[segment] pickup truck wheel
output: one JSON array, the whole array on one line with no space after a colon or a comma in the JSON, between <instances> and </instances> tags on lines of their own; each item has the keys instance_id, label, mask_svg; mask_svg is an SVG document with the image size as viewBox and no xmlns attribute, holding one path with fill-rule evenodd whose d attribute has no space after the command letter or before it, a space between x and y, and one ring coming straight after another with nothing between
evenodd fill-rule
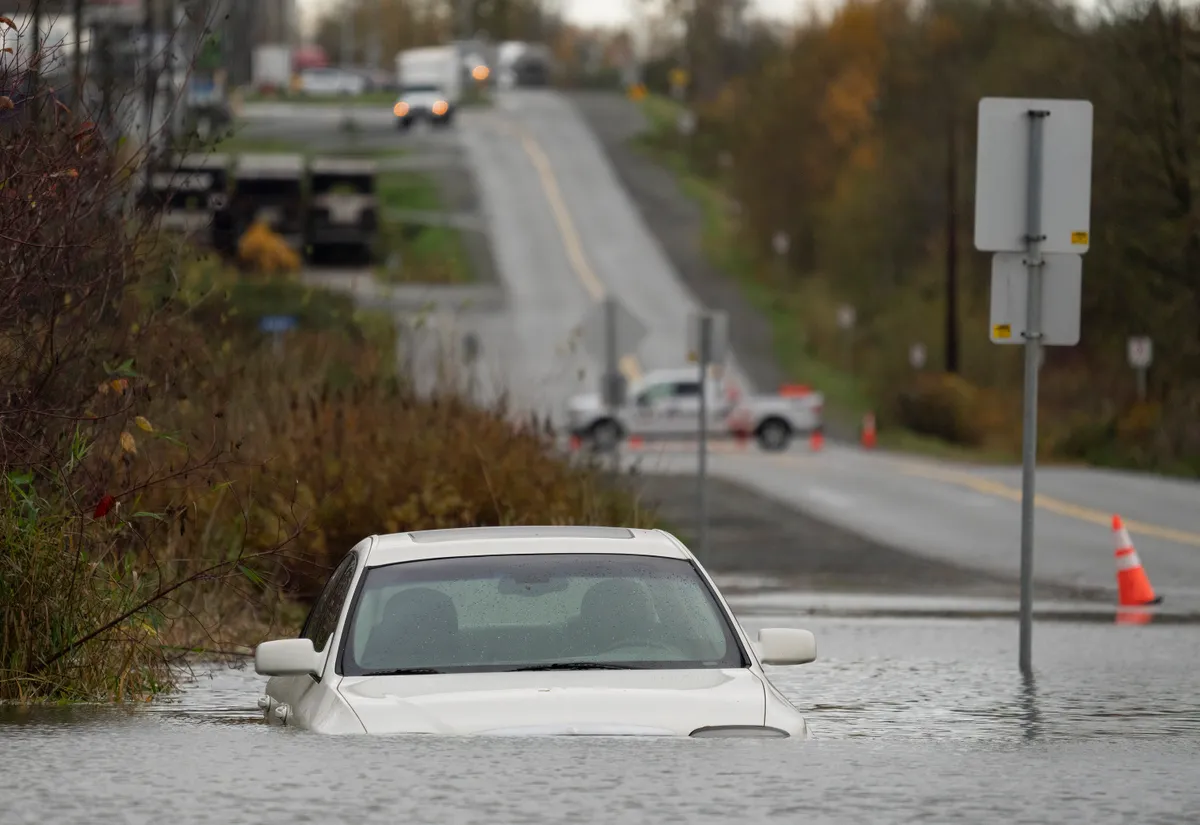
<instances>
[{"instance_id":1,"label":"pickup truck wheel","mask_svg":"<svg viewBox=\"0 0 1200 825\"><path fill-rule=\"evenodd\" d=\"M598 452L610 452L615 450L621 439L621 431L615 421L605 420L596 423L591 429L589 437L593 449Z\"/></svg>"},{"instance_id":2,"label":"pickup truck wheel","mask_svg":"<svg viewBox=\"0 0 1200 825\"><path fill-rule=\"evenodd\" d=\"M756 438L759 445L763 450L775 452L785 450L791 441L792 431L787 422L781 419L769 419L760 425L756 433Z\"/></svg>"}]
</instances>

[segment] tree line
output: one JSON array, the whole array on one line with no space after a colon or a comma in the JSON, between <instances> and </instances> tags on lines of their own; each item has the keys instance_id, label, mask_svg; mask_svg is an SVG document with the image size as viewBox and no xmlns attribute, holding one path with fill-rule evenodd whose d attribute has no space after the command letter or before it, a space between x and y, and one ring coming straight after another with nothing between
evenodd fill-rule
<instances>
[{"instance_id":1,"label":"tree line","mask_svg":"<svg viewBox=\"0 0 1200 825\"><path fill-rule=\"evenodd\" d=\"M857 308L858 344L872 357L866 376L885 413L903 417L915 382L906 359L911 341L927 344L931 366L972 402L1005 409L995 427L1019 435L1020 348L993 346L988 340L990 257L972 246L977 100L986 96L1081 98L1093 101L1095 116L1091 247L1084 258L1083 337L1078 347L1049 349L1043 371L1043 413L1049 450L1103 461L1200 471L1200 210L1197 206L1200 15L1176 4L1144 0L1089 14L1056 0L852 0L827 19L812 18L753 53L749 69L729 71L727 54L749 41L711 23L731 0L700 0L679 14L690 24L678 50L659 61L686 63L693 70L689 96L700 124L690 142L694 169L724 179L738 205L741 241L764 263L772 256L772 238L782 230L791 238L781 289L804 295L818 283L821 292ZM1139 402L1125 350L1129 335L1150 335L1155 345L1147 398ZM820 305L800 312L796 323L816 323L807 313L829 309ZM715 33L733 44L723 51L711 45ZM707 56L723 61L717 69L696 64ZM983 410L964 411L991 427Z\"/></svg>"}]
</instances>

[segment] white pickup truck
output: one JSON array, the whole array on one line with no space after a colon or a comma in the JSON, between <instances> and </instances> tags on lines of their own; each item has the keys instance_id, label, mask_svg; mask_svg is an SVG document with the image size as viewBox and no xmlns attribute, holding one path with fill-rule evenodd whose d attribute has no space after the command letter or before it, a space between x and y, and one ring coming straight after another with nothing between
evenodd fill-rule
<instances>
[{"instance_id":1,"label":"white pickup truck","mask_svg":"<svg viewBox=\"0 0 1200 825\"><path fill-rule=\"evenodd\" d=\"M698 437L700 414L700 380L696 366L652 371L628 387L625 406L610 412L605 406L599 393L578 394L568 401L566 411L569 433L587 442L597 451L610 451L624 438L639 437L645 440L662 440ZM734 383L711 376L706 382L708 431L714 439L753 435L763 450L778 451L786 449L794 435L811 433L823 429L823 394L799 387L773 395L742 397Z\"/></svg>"}]
</instances>

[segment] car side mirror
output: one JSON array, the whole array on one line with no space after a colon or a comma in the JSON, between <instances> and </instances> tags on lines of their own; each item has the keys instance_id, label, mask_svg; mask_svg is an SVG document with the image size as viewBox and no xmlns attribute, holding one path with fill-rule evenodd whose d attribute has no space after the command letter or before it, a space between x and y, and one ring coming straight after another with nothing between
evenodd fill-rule
<instances>
[{"instance_id":1,"label":"car side mirror","mask_svg":"<svg viewBox=\"0 0 1200 825\"><path fill-rule=\"evenodd\" d=\"M307 638L299 638L269 641L259 644L255 650L255 670L259 675L276 676L319 675L319 661L312 640Z\"/></svg>"},{"instance_id":2,"label":"car side mirror","mask_svg":"<svg viewBox=\"0 0 1200 825\"><path fill-rule=\"evenodd\" d=\"M815 660L817 655L816 641L813 633L807 630L792 628L764 628L759 631L757 650L761 663L768 665L796 665L809 663Z\"/></svg>"}]
</instances>

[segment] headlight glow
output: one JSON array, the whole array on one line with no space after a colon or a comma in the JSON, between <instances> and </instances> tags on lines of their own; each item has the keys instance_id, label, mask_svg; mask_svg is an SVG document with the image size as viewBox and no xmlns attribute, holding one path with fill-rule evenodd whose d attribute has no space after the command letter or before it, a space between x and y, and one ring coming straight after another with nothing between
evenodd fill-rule
<instances>
[{"instance_id":1,"label":"headlight glow","mask_svg":"<svg viewBox=\"0 0 1200 825\"><path fill-rule=\"evenodd\" d=\"M397 117L403 117L407 115L409 111L409 107L407 103L402 101L396 103L393 109L394 115Z\"/></svg>"},{"instance_id":2,"label":"headlight glow","mask_svg":"<svg viewBox=\"0 0 1200 825\"><path fill-rule=\"evenodd\" d=\"M435 115L440 116L444 115L448 110L448 105L444 100L439 100L433 104L432 111Z\"/></svg>"}]
</instances>

